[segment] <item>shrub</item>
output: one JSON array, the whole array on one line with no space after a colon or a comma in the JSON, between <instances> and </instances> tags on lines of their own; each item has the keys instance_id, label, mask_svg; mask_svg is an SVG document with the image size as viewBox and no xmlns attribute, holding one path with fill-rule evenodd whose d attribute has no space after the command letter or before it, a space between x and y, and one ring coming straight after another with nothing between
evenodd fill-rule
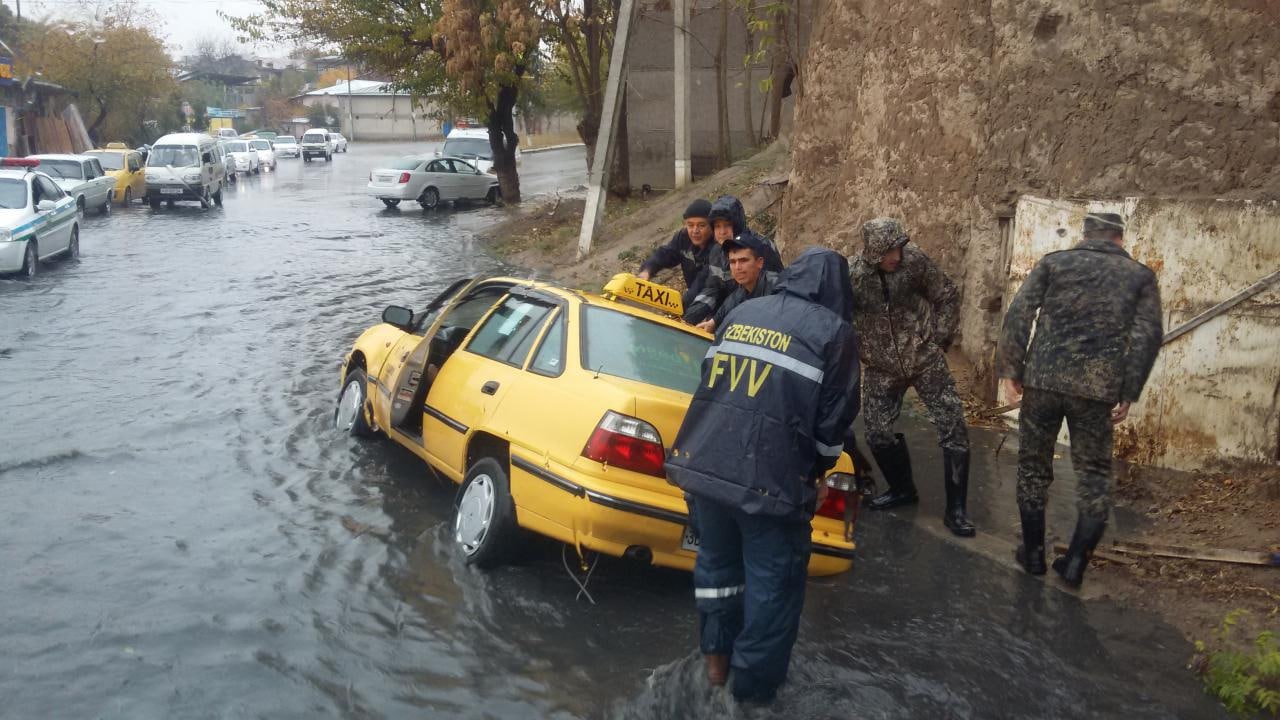
<instances>
[{"instance_id":1,"label":"shrub","mask_svg":"<svg viewBox=\"0 0 1280 720\"><path fill-rule=\"evenodd\" d=\"M1198 665L1208 692L1222 701L1229 711L1243 716L1264 715L1280 718L1280 645L1273 631L1263 631L1255 639L1251 649L1244 651L1223 648L1212 652ZM1243 611L1237 610L1228 614L1220 627L1214 634L1221 645L1226 646ZM1196 649L1203 657L1207 647L1203 641L1196 641Z\"/></svg>"}]
</instances>

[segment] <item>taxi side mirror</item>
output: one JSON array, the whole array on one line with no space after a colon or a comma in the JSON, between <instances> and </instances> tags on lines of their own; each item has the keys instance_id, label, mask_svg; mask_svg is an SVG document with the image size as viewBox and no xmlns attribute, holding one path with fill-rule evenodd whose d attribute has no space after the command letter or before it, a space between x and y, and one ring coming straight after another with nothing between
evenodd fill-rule
<instances>
[{"instance_id":1,"label":"taxi side mirror","mask_svg":"<svg viewBox=\"0 0 1280 720\"><path fill-rule=\"evenodd\" d=\"M52 212L56 207L56 202L51 200L46 199L41 201L37 204L36 208L38 212Z\"/></svg>"},{"instance_id":2,"label":"taxi side mirror","mask_svg":"<svg viewBox=\"0 0 1280 720\"><path fill-rule=\"evenodd\" d=\"M412 310L400 306L390 305L382 312L382 322L389 324L407 331L411 328L414 314Z\"/></svg>"}]
</instances>

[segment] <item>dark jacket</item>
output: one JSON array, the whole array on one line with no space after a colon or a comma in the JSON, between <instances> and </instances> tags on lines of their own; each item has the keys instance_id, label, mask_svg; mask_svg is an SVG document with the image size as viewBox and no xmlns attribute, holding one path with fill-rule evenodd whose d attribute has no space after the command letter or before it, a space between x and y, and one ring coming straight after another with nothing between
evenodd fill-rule
<instances>
[{"instance_id":1,"label":"dark jacket","mask_svg":"<svg viewBox=\"0 0 1280 720\"><path fill-rule=\"evenodd\" d=\"M959 293L953 282L914 244L902 245L903 258L896 271L887 274L878 268L879 261L892 247L867 247L862 254L851 259L851 284L855 300L855 325L858 334L861 359L867 368L905 380L916 376L944 353L951 343L959 324Z\"/></svg>"},{"instance_id":2,"label":"dark jacket","mask_svg":"<svg viewBox=\"0 0 1280 720\"><path fill-rule=\"evenodd\" d=\"M746 300L767 296L772 294L778 281L778 274L766 270L761 272L754 289L750 292L740 285L735 283L734 289L717 310L715 314L715 324L717 328L723 325L728 313Z\"/></svg>"},{"instance_id":3,"label":"dark jacket","mask_svg":"<svg viewBox=\"0 0 1280 720\"><path fill-rule=\"evenodd\" d=\"M830 249L809 248L781 276L773 295L744 302L727 316L702 366L702 378L665 465L668 479L690 494L741 509L747 513L799 520L813 516L817 481L839 458L846 429L857 414L859 397L856 344L848 313L847 262Z\"/></svg>"},{"instance_id":4,"label":"dark jacket","mask_svg":"<svg viewBox=\"0 0 1280 720\"><path fill-rule=\"evenodd\" d=\"M1107 402L1133 402L1139 398L1162 343L1163 332L1160 300L1156 277L1148 267L1132 259L1122 248L1106 240L1087 240L1070 249L1047 254L1035 265L1008 308L997 352L998 376L1019 380L1024 386Z\"/></svg>"},{"instance_id":5,"label":"dark jacket","mask_svg":"<svg viewBox=\"0 0 1280 720\"><path fill-rule=\"evenodd\" d=\"M715 242L709 239L700 249L691 242L686 229L680 228L667 243L655 249L641 267L642 272L646 270L653 276L660 271L679 266L687 289L693 289L699 281L699 275L704 273L711 248L715 246Z\"/></svg>"},{"instance_id":6,"label":"dark jacket","mask_svg":"<svg viewBox=\"0 0 1280 720\"><path fill-rule=\"evenodd\" d=\"M713 242L707 261L707 274L699 292L693 296L693 302L686 304L684 318L688 322L695 324L715 315L716 311L736 286L729 272L727 256L719 244ZM764 254L766 271L781 272L783 267L777 248L771 239L757 234L746 226L745 211L740 201L732 196L723 196L714 201L708 218L712 225L717 218L730 220L736 237L751 232L766 249Z\"/></svg>"}]
</instances>

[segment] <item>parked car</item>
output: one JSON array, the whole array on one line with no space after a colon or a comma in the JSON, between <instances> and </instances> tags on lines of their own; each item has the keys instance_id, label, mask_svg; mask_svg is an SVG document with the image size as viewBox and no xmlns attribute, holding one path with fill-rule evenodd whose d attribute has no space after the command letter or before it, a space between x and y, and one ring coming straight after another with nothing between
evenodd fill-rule
<instances>
[{"instance_id":1,"label":"parked car","mask_svg":"<svg viewBox=\"0 0 1280 720\"><path fill-rule=\"evenodd\" d=\"M259 154L252 148L247 140L232 140L226 142L225 146L231 163L236 173L256 174L260 172Z\"/></svg>"},{"instance_id":2,"label":"parked car","mask_svg":"<svg viewBox=\"0 0 1280 720\"><path fill-rule=\"evenodd\" d=\"M309 162L313 159L322 157L327 161L331 161L334 150L333 145L326 131L321 129L313 129L304 132L301 142L301 151L304 162Z\"/></svg>"},{"instance_id":3,"label":"parked car","mask_svg":"<svg viewBox=\"0 0 1280 720\"><path fill-rule=\"evenodd\" d=\"M679 291L623 275L614 278L601 295L506 277L458 280L420 312L390 305L383 313L383 322L362 333L344 359L334 426L357 437L381 431L461 487L451 533L467 562L483 568L502 564L519 544L522 530L544 535L575 548L690 571L698 550L682 491L665 480L666 443L674 439L701 378L701 365L711 346L712 336L679 321ZM813 519L810 575L832 575L851 567L858 498L852 461L844 454L826 482L833 489Z\"/></svg>"},{"instance_id":4,"label":"parked car","mask_svg":"<svg viewBox=\"0 0 1280 720\"><path fill-rule=\"evenodd\" d=\"M348 141L341 133L335 132L330 132L328 137L334 148L334 152L347 152L348 146Z\"/></svg>"},{"instance_id":5,"label":"parked car","mask_svg":"<svg viewBox=\"0 0 1280 720\"><path fill-rule=\"evenodd\" d=\"M98 158L89 155L51 154L29 156L40 161L41 172L49 176L65 191L75 199L81 216L94 208L101 214L109 214L111 210L111 200L116 183L116 179L106 174Z\"/></svg>"},{"instance_id":6,"label":"parked car","mask_svg":"<svg viewBox=\"0 0 1280 720\"><path fill-rule=\"evenodd\" d=\"M275 155L271 141L266 139L253 139L248 141L249 145L256 153L258 157L260 167L268 168L274 171L276 167L276 160Z\"/></svg>"},{"instance_id":7,"label":"parked car","mask_svg":"<svg viewBox=\"0 0 1280 720\"><path fill-rule=\"evenodd\" d=\"M291 157L295 158L300 157L301 149L297 139L290 135L279 135L273 142L276 157Z\"/></svg>"},{"instance_id":8,"label":"parked car","mask_svg":"<svg viewBox=\"0 0 1280 720\"><path fill-rule=\"evenodd\" d=\"M386 167L372 170L367 188L368 194L379 199L389 208L397 207L403 200L415 200L425 209L435 209L441 202L461 200L483 200L493 204L501 199L501 194L496 177L482 172L469 162L460 158L409 156Z\"/></svg>"},{"instance_id":9,"label":"parked car","mask_svg":"<svg viewBox=\"0 0 1280 720\"><path fill-rule=\"evenodd\" d=\"M206 207L211 203L221 206L226 173L225 162L221 149L213 138L202 133L178 133L164 136L155 142L148 157L146 168L146 197L151 209L158 209L162 201L170 207L177 201L197 201Z\"/></svg>"},{"instance_id":10,"label":"parked car","mask_svg":"<svg viewBox=\"0 0 1280 720\"><path fill-rule=\"evenodd\" d=\"M436 155L443 156L459 157L470 160L483 172L490 172L493 166L492 153L487 129L471 128L456 128L450 131L445 142ZM518 147L515 154L517 163L521 161L521 153Z\"/></svg>"},{"instance_id":11,"label":"parked car","mask_svg":"<svg viewBox=\"0 0 1280 720\"><path fill-rule=\"evenodd\" d=\"M112 195L114 201L126 206L132 203L135 198L141 199L145 192L144 158L138 151L130 149L122 143L109 143L105 148L89 151L84 154L97 158L106 174L114 178L115 184Z\"/></svg>"},{"instance_id":12,"label":"parked car","mask_svg":"<svg viewBox=\"0 0 1280 720\"><path fill-rule=\"evenodd\" d=\"M79 254L79 213L76 199L64 191L53 178L36 169L42 164L37 158L2 158L0 162L0 273L20 272L29 277L36 275L41 262L60 255L75 259Z\"/></svg>"}]
</instances>

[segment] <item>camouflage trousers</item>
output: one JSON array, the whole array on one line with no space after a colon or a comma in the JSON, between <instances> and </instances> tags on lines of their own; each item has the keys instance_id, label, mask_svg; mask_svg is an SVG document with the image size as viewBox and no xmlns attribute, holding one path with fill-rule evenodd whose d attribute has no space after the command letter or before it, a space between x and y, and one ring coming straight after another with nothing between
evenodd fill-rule
<instances>
[{"instance_id":1,"label":"camouflage trousers","mask_svg":"<svg viewBox=\"0 0 1280 720\"><path fill-rule=\"evenodd\" d=\"M1077 510L1083 516L1105 520L1109 513L1111 505L1108 493L1112 467L1113 427L1110 418L1112 404L1056 392L1027 387L1024 392L1020 413L1020 442L1017 479L1017 500L1021 509L1032 511L1043 510L1047 500L1048 488L1053 480L1053 456L1059 430L1065 417L1070 435L1072 466L1077 479Z\"/></svg>"},{"instance_id":2,"label":"camouflage trousers","mask_svg":"<svg viewBox=\"0 0 1280 720\"><path fill-rule=\"evenodd\" d=\"M939 445L945 450L967 453L969 446L962 404L944 356L939 352L918 376L907 379L883 373L869 367L864 370L862 389L863 397L862 413L867 429L867 441L874 448L895 445L893 428L899 416L905 392L910 387L914 387L939 435Z\"/></svg>"}]
</instances>

